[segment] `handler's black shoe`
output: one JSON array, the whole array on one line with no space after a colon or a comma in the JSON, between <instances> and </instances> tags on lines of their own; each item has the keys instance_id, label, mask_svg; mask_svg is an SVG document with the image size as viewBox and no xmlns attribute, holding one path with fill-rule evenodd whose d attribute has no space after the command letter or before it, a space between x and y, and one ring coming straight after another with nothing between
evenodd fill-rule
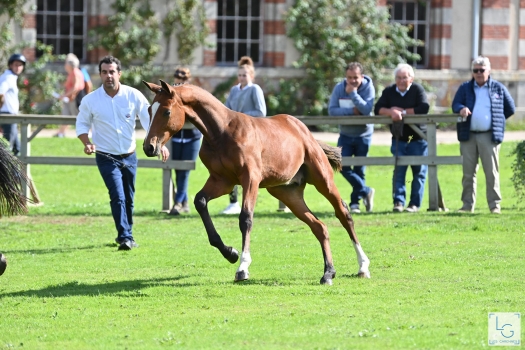
<instances>
[{"instance_id":1,"label":"handler's black shoe","mask_svg":"<svg viewBox=\"0 0 525 350\"><path fill-rule=\"evenodd\" d=\"M133 248L139 247L138 246L138 245L134 240L126 239L120 243L118 249L119 250L130 250Z\"/></svg>"}]
</instances>

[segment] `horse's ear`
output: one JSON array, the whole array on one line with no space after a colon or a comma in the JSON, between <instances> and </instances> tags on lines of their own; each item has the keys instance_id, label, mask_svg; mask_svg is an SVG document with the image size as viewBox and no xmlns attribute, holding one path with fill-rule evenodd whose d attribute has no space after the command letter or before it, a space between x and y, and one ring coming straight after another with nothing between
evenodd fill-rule
<instances>
[{"instance_id":1,"label":"horse's ear","mask_svg":"<svg viewBox=\"0 0 525 350\"><path fill-rule=\"evenodd\" d=\"M162 80L160 80L162 88L163 88L163 90L169 93L171 92L171 86L169 84Z\"/></svg>"},{"instance_id":2,"label":"horse's ear","mask_svg":"<svg viewBox=\"0 0 525 350\"><path fill-rule=\"evenodd\" d=\"M152 92L157 93L161 88L161 86L151 83L147 82L143 80L143 82Z\"/></svg>"}]
</instances>

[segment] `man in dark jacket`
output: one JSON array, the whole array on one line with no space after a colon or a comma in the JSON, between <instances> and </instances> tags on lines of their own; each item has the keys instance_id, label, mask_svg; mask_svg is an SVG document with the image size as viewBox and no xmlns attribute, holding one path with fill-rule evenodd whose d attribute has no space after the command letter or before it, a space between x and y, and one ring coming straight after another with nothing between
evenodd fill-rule
<instances>
[{"instance_id":1,"label":"man in dark jacket","mask_svg":"<svg viewBox=\"0 0 525 350\"><path fill-rule=\"evenodd\" d=\"M457 91L452 104L453 113L459 113L463 118L463 122L457 123L457 133L460 144L460 152L463 157L462 200L463 204L459 212L474 212L476 200L476 175L478 167L478 159L480 157L486 179L486 193L488 205L491 213L501 214L501 196L499 178L499 154L501 142L503 141L506 119L513 115L515 111L515 104L507 89L502 83L490 78L490 60L486 57L480 56L472 61L472 79L462 84Z\"/></svg>"},{"instance_id":2,"label":"man in dark jacket","mask_svg":"<svg viewBox=\"0 0 525 350\"><path fill-rule=\"evenodd\" d=\"M414 70L409 64L399 64L394 71L395 83L385 88L375 106L375 114L390 116L394 122L401 122L405 114L427 114L429 110L429 104L424 89L420 84L414 83ZM404 209L406 198L406 187L405 180L408 166L398 166L394 168L393 183L393 192L394 212L417 212L420 208L423 197L428 165L411 165L413 177L409 205ZM401 136L397 138L393 137L391 151L394 156L428 156L428 143L408 125L404 125ZM426 125L416 125L422 132L426 134Z\"/></svg>"}]
</instances>

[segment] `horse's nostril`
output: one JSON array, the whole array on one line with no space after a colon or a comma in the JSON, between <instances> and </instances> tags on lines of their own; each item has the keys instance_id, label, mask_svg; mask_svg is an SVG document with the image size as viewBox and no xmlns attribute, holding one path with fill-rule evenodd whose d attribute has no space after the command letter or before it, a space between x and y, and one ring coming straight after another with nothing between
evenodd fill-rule
<instances>
[{"instance_id":1,"label":"horse's nostril","mask_svg":"<svg viewBox=\"0 0 525 350\"><path fill-rule=\"evenodd\" d=\"M150 144L144 144L144 152L148 155L152 155L154 151L154 146Z\"/></svg>"}]
</instances>

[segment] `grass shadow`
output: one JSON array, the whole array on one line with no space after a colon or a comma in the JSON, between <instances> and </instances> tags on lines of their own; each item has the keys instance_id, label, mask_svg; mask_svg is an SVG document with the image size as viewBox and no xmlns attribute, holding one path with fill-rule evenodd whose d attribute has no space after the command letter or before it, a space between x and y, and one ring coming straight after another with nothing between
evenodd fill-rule
<instances>
[{"instance_id":1,"label":"grass shadow","mask_svg":"<svg viewBox=\"0 0 525 350\"><path fill-rule=\"evenodd\" d=\"M142 289L153 287L160 285L165 285L167 281L173 287L181 288L198 286L200 284L192 283L175 283L179 281L191 277L189 276L178 276L171 278L160 278L141 280L128 280L109 283L91 284L81 283L74 281L62 284L53 285L40 289L15 292L0 294L0 299L10 297L37 297L41 298L58 297L85 296L108 295L117 295L123 293L127 293L134 292L130 296L147 297L148 295L141 292Z\"/></svg>"}]
</instances>

